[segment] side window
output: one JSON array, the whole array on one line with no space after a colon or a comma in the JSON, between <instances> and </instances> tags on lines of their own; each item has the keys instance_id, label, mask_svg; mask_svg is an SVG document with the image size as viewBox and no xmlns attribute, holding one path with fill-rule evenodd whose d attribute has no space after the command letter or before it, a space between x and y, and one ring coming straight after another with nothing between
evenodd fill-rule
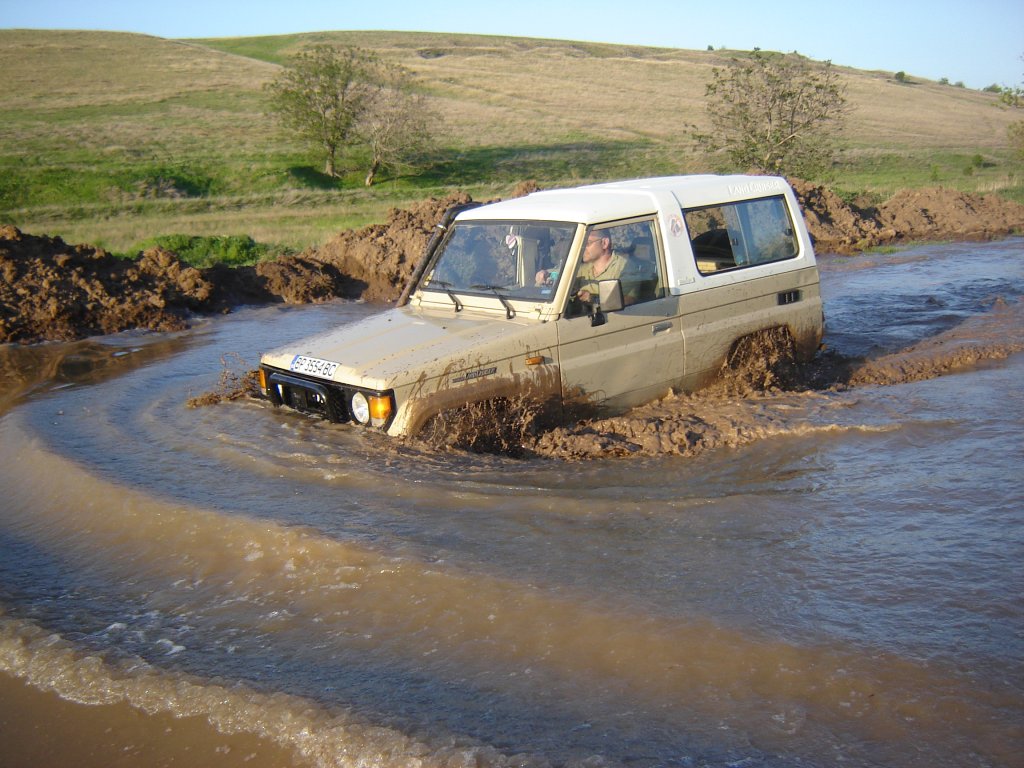
<instances>
[{"instance_id":1,"label":"side window","mask_svg":"<svg viewBox=\"0 0 1024 768\"><path fill-rule=\"evenodd\" d=\"M657 231L654 218L592 227L588 232L573 284L568 315L585 314L579 303L596 304L598 295L598 283L602 280L617 279L621 281L625 306L646 302L665 295L665 280L659 256Z\"/></svg>"},{"instance_id":2,"label":"side window","mask_svg":"<svg viewBox=\"0 0 1024 768\"><path fill-rule=\"evenodd\" d=\"M703 275L725 270L779 261L795 257L798 252L798 243L785 201L782 196L683 210L698 271Z\"/></svg>"}]
</instances>

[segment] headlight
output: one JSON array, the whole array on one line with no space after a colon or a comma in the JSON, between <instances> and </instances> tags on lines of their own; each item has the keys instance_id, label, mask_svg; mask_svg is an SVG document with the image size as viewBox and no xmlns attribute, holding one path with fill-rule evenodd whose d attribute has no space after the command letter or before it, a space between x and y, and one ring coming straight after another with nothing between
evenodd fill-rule
<instances>
[{"instance_id":1,"label":"headlight","mask_svg":"<svg viewBox=\"0 0 1024 768\"><path fill-rule=\"evenodd\" d=\"M356 392L352 397L350 402L352 415L360 424L365 424L369 423L370 417L370 408L369 403L365 395L361 392Z\"/></svg>"},{"instance_id":2,"label":"headlight","mask_svg":"<svg viewBox=\"0 0 1024 768\"><path fill-rule=\"evenodd\" d=\"M376 427L382 427L389 421L393 410L393 402L391 394L374 394L357 391L351 397L349 404L353 419L363 426L369 424Z\"/></svg>"}]
</instances>

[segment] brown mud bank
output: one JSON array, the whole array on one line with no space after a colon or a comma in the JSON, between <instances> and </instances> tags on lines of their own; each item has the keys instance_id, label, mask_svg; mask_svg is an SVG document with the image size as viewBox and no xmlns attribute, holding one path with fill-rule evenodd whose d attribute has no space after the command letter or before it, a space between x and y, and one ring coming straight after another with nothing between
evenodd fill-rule
<instances>
[{"instance_id":1,"label":"brown mud bank","mask_svg":"<svg viewBox=\"0 0 1024 768\"><path fill-rule=\"evenodd\" d=\"M175 253L159 248L148 249L133 260L121 259L93 246L66 244L62 239L24 233L12 226L0 226L0 343L29 343L41 341L64 341L133 329L168 331L186 328L191 315L228 312L234 306L282 302L302 304L342 297L384 302L397 298L431 236L432 229L452 204L470 200L465 194L423 201L409 210L392 210L386 223L341 233L320 248L247 267L197 269L183 264Z\"/></svg>"},{"instance_id":2,"label":"brown mud bank","mask_svg":"<svg viewBox=\"0 0 1024 768\"><path fill-rule=\"evenodd\" d=\"M175 330L186 328L191 315L225 312L238 305L278 302L307 303L342 297L390 303L399 296L445 210L453 204L470 201L467 194L456 194L428 199L406 210L392 209L385 223L340 233L321 247L251 267L197 269L183 264L173 252L152 248L132 260L120 259L89 245L71 245L58 238L23 233L12 226L0 226L0 343L28 343L50 340L69 340L132 329ZM991 239L1024 230L1024 207L995 196L971 196L942 188L904 191L877 207L863 208L848 204L826 187L793 181L818 252L848 254L885 244L930 240Z\"/></svg>"}]
</instances>

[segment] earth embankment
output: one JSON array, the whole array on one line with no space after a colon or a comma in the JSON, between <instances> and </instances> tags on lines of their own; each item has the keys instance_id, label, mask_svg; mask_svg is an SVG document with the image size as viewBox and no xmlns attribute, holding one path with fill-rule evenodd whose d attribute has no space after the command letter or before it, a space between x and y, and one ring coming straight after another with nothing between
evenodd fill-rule
<instances>
[{"instance_id":1,"label":"earth embankment","mask_svg":"<svg viewBox=\"0 0 1024 768\"><path fill-rule=\"evenodd\" d=\"M88 245L70 245L59 238L24 233L12 226L0 226L0 343L69 340L131 329L174 330L185 328L191 315L227 312L234 306L275 302L307 303L342 297L388 302L397 299L425 249L435 225L450 206L471 200L464 192L425 200L407 209L393 209L384 223L341 232L319 248L249 267L196 269L181 262L176 254L156 247L128 261ZM903 191L878 206L861 207L846 202L827 187L794 180L817 251L850 254L873 247L910 241L988 239L1024 231L1024 207L995 196L968 195L943 188Z\"/></svg>"}]
</instances>

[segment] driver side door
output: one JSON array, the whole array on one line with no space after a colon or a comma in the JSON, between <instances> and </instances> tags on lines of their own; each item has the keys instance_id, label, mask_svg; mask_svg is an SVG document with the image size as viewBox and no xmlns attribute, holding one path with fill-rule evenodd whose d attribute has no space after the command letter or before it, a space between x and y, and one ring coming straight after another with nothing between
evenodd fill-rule
<instances>
[{"instance_id":1,"label":"driver side door","mask_svg":"<svg viewBox=\"0 0 1024 768\"><path fill-rule=\"evenodd\" d=\"M612 241L614 251L626 257L630 264L621 277L626 306L618 311L604 311L594 306L589 314L573 299L557 323L559 357L563 397L566 402L580 398L608 410L621 410L665 394L684 375L684 346L678 297L667 295L663 255L656 223L652 217L593 228Z\"/></svg>"}]
</instances>

